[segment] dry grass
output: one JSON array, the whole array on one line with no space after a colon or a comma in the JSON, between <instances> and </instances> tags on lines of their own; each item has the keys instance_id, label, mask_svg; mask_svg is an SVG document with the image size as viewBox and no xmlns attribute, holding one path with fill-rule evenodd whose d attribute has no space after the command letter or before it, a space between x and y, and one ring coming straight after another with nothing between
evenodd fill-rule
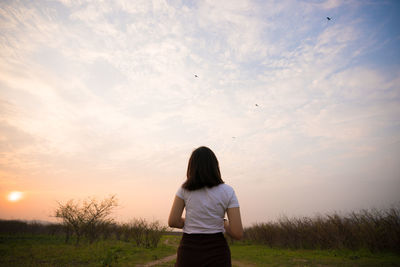
<instances>
[{"instance_id":1,"label":"dry grass","mask_svg":"<svg viewBox=\"0 0 400 267\"><path fill-rule=\"evenodd\" d=\"M266 245L273 247L303 249L367 249L373 252L384 251L390 251L400 253L400 208L391 208L383 211L373 210L363 210L359 212L354 212L344 216L333 214L311 218L306 217L289 219L290 218L283 218L276 222L259 223L245 229L245 240L256 243Z\"/></svg>"}]
</instances>

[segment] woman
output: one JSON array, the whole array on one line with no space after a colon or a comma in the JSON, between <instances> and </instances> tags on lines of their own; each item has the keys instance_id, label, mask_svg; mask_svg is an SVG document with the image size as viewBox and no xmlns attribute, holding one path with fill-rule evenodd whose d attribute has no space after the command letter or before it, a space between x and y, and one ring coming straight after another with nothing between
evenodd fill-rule
<instances>
[{"instance_id":1,"label":"woman","mask_svg":"<svg viewBox=\"0 0 400 267\"><path fill-rule=\"evenodd\" d=\"M233 238L239 240L243 235L243 231L238 200L233 189L222 180L218 161L214 153L208 147L200 147L193 151L189 160L187 171L187 179L179 189L176 194L169 216L168 223L170 227L179 228L183 229L183 234L178 251L176 266L180 267L211 266L216 266L220 267L231 266L231 259L230 250L223 234L225 232ZM186 215L183 219L182 214L185 207L186 211ZM227 213L228 220L223 219Z\"/></svg>"}]
</instances>

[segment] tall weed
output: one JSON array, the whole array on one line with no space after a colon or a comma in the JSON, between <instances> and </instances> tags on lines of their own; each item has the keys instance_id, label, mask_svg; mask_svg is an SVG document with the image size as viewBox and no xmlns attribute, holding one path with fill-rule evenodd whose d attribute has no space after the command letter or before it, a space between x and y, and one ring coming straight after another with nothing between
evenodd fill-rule
<instances>
[{"instance_id":1,"label":"tall weed","mask_svg":"<svg viewBox=\"0 0 400 267\"><path fill-rule=\"evenodd\" d=\"M363 210L359 212L353 212L347 215L340 215L336 213L312 218L305 217L301 218L290 218L284 217L276 222L259 223L245 229L244 239L248 241L264 244L273 247L311 249L368 249L373 252L384 251L392 251L400 253L400 208L392 208L380 211L375 209L369 210Z\"/></svg>"}]
</instances>

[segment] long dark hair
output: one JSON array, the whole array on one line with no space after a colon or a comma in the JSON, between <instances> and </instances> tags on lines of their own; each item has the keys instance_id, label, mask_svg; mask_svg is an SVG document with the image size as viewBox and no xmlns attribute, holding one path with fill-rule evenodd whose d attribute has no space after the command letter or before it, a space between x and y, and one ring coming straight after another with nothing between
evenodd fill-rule
<instances>
[{"instance_id":1,"label":"long dark hair","mask_svg":"<svg viewBox=\"0 0 400 267\"><path fill-rule=\"evenodd\" d=\"M224 181L222 180L218 161L213 151L207 147L202 146L194 150L192 153L188 163L187 174L187 180L183 183L182 187L190 191L196 190L205 187L212 187L224 183Z\"/></svg>"}]
</instances>

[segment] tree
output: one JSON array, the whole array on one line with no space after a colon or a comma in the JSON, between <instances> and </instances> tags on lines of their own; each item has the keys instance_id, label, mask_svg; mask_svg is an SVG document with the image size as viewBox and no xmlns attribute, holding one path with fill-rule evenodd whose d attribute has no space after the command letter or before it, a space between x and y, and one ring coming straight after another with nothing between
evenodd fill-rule
<instances>
[{"instance_id":1,"label":"tree","mask_svg":"<svg viewBox=\"0 0 400 267\"><path fill-rule=\"evenodd\" d=\"M110 216L114 208L118 206L116 197L114 195L99 201L94 198L89 198L81 203L73 200L69 200L64 204L58 202L58 207L55 211L55 217L60 218L63 222L66 232L66 241L67 243L72 233L76 235L76 246L80 241L82 236L86 236L91 244L99 237L100 229L106 225L110 224L114 221Z\"/></svg>"}]
</instances>

